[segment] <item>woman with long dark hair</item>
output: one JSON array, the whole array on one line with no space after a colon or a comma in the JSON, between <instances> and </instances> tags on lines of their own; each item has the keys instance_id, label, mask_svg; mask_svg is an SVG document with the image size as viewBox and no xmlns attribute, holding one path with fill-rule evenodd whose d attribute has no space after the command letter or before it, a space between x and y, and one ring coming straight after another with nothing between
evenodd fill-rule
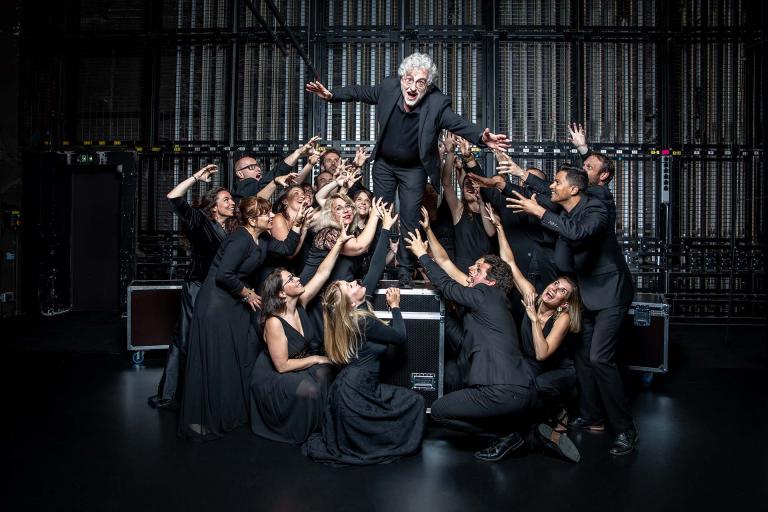
<instances>
[{"instance_id":1,"label":"woman with long dark hair","mask_svg":"<svg viewBox=\"0 0 768 512\"><path fill-rule=\"evenodd\" d=\"M257 354L258 341L251 322L251 313L261 306L261 299L249 284L249 278L257 273L268 252L286 256L294 252L303 223L303 216L297 220L285 241L276 241L268 234L274 216L269 202L259 197L247 197L239 203L238 226L223 242L213 261L197 300L190 335L185 386L178 431L181 436L203 441L220 438L228 431L248 422L248 391L251 370Z\"/></svg>"},{"instance_id":2,"label":"woman with long dark hair","mask_svg":"<svg viewBox=\"0 0 768 512\"><path fill-rule=\"evenodd\" d=\"M158 385L157 394L148 399L149 406L161 409L177 409L181 396L189 334L195 301L213 259L222 241L233 228L232 220L235 210L235 203L227 188L217 187L209 190L191 206L185 198L189 189L198 182L210 182L212 175L218 171L217 165L206 165L175 186L167 195L174 212L181 222L182 230L190 244L192 263L185 277L182 287L181 308L178 327L170 346L162 377Z\"/></svg>"},{"instance_id":3,"label":"woman with long dark hair","mask_svg":"<svg viewBox=\"0 0 768 512\"><path fill-rule=\"evenodd\" d=\"M379 383L380 359L391 343L397 345L406 343L405 324L399 307L400 291L396 288L387 289L386 300L392 314L392 326L387 325L374 315L366 297L373 294L384 267L384 262L388 248L389 230L397 217L391 217L391 208L383 212L382 232L373 255L369 270L363 282L334 281L323 295L324 342L326 354L333 363L343 367L331 387L321 431L312 435L303 446L304 454L315 461L340 465L359 465L392 462L400 457L417 453L420 447L425 421L425 404L422 396L405 388Z\"/></svg>"},{"instance_id":4,"label":"woman with long dark hair","mask_svg":"<svg viewBox=\"0 0 768 512\"><path fill-rule=\"evenodd\" d=\"M321 289L328 277L343 246L351 237L343 227L333 247L305 287L297 276L284 268L275 269L264 281L262 292L263 307L262 314L264 337L266 349L259 355L252 374L250 389L250 400L251 428L254 434L276 441L290 443L302 443L319 425L323 413L332 371L328 358L312 353L312 347L318 346L322 333L315 329L304 308Z\"/></svg>"}]
</instances>

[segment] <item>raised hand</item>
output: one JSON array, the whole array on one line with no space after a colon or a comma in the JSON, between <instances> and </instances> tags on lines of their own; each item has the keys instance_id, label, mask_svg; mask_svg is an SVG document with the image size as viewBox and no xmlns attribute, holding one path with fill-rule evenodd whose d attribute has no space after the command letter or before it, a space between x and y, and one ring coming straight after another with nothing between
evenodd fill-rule
<instances>
[{"instance_id":1,"label":"raised hand","mask_svg":"<svg viewBox=\"0 0 768 512\"><path fill-rule=\"evenodd\" d=\"M483 217L488 220L493 224L497 231L501 228L500 219L496 212L490 204L484 204L484 209L485 211Z\"/></svg>"},{"instance_id":2,"label":"raised hand","mask_svg":"<svg viewBox=\"0 0 768 512\"><path fill-rule=\"evenodd\" d=\"M534 293L527 293L521 301L525 309L527 315L532 322L538 321L535 301L536 297L535 291Z\"/></svg>"},{"instance_id":3,"label":"raised hand","mask_svg":"<svg viewBox=\"0 0 768 512\"><path fill-rule=\"evenodd\" d=\"M328 101L332 98L332 94L321 82L317 81L313 81L305 84L305 91L308 92L313 93L323 100Z\"/></svg>"},{"instance_id":4,"label":"raised hand","mask_svg":"<svg viewBox=\"0 0 768 512\"><path fill-rule=\"evenodd\" d=\"M211 175L218 172L218 166L214 164L208 164L200 169L195 173L193 175L197 180L207 182L211 182Z\"/></svg>"},{"instance_id":5,"label":"raised hand","mask_svg":"<svg viewBox=\"0 0 768 512\"><path fill-rule=\"evenodd\" d=\"M489 177L481 176L477 174L473 173L468 173L467 176L476 187L487 188L492 188L496 187L500 185L503 188L506 183L504 177L499 175L494 175L493 177Z\"/></svg>"},{"instance_id":6,"label":"raised hand","mask_svg":"<svg viewBox=\"0 0 768 512\"><path fill-rule=\"evenodd\" d=\"M400 214L391 215L394 209L394 204L390 204L390 205L382 207L382 229L391 229L394 224L397 220Z\"/></svg>"},{"instance_id":7,"label":"raised hand","mask_svg":"<svg viewBox=\"0 0 768 512\"><path fill-rule=\"evenodd\" d=\"M274 179L275 183L276 183L282 187L286 187L295 182L298 176L298 173L290 173L280 176L276 176Z\"/></svg>"},{"instance_id":8,"label":"raised hand","mask_svg":"<svg viewBox=\"0 0 768 512\"><path fill-rule=\"evenodd\" d=\"M379 219L383 219L384 215L384 207L385 203L383 202L383 198L378 197L373 200L373 210L376 215Z\"/></svg>"},{"instance_id":9,"label":"raised hand","mask_svg":"<svg viewBox=\"0 0 768 512\"><path fill-rule=\"evenodd\" d=\"M506 198L507 208L511 209L516 213L524 213L540 217L542 216L546 210L535 201L536 194L533 194L530 199L515 191L512 191L515 197L511 198Z\"/></svg>"},{"instance_id":10,"label":"raised hand","mask_svg":"<svg viewBox=\"0 0 768 512\"><path fill-rule=\"evenodd\" d=\"M446 132L443 141L443 146L446 154L453 154L456 143L456 140L454 135L450 132Z\"/></svg>"},{"instance_id":11,"label":"raised hand","mask_svg":"<svg viewBox=\"0 0 768 512\"><path fill-rule=\"evenodd\" d=\"M339 235L336 242L338 245L342 245L346 243L350 239L354 238L352 234L348 233L349 225L342 225Z\"/></svg>"},{"instance_id":12,"label":"raised hand","mask_svg":"<svg viewBox=\"0 0 768 512\"><path fill-rule=\"evenodd\" d=\"M356 153L354 158L353 163L357 168L361 168L365 163L370 156L371 152L370 148L366 147L367 146L358 145Z\"/></svg>"},{"instance_id":13,"label":"raised hand","mask_svg":"<svg viewBox=\"0 0 768 512\"><path fill-rule=\"evenodd\" d=\"M320 135L314 136L307 142L299 148L300 154L302 156L306 155L316 148L317 143L320 139Z\"/></svg>"},{"instance_id":14,"label":"raised hand","mask_svg":"<svg viewBox=\"0 0 768 512\"><path fill-rule=\"evenodd\" d=\"M483 132L482 137L482 142L486 144L489 148L502 150L506 149L510 146L510 142L506 135L502 134L497 134L491 133L487 127Z\"/></svg>"},{"instance_id":15,"label":"raised hand","mask_svg":"<svg viewBox=\"0 0 768 512\"><path fill-rule=\"evenodd\" d=\"M308 162L310 165L315 166L319 161L323 153L315 148L311 148L309 153Z\"/></svg>"},{"instance_id":16,"label":"raised hand","mask_svg":"<svg viewBox=\"0 0 768 512\"><path fill-rule=\"evenodd\" d=\"M308 226L314 215L314 208L302 205L294 219L294 226L304 229Z\"/></svg>"},{"instance_id":17,"label":"raised hand","mask_svg":"<svg viewBox=\"0 0 768 512\"><path fill-rule=\"evenodd\" d=\"M586 133L584 128L581 124L573 123L568 126L569 137L569 141L574 147L578 148L582 147L587 148Z\"/></svg>"},{"instance_id":18,"label":"raised hand","mask_svg":"<svg viewBox=\"0 0 768 512\"><path fill-rule=\"evenodd\" d=\"M347 189L351 189L353 185L357 182L362 179L362 173L358 170L353 173L349 174L349 175L345 183L345 186Z\"/></svg>"},{"instance_id":19,"label":"raised hand","mask_svg":"<svg viewBox=\"0 0 768 512\"><path fill-rule=\"evenodd\" d=\"M500 161L498 166L496 168L498 174L503 175L508 174L520 178L524 177L526 173L520 166L510 159L510 160L502 162Z\"/></svg>"},{"instance_id":20,"label":"raised hand","mask_svg":"<svg viewBox=\"0 0 768 512\"><path fill-rule=\"evenodd\" d=\"M421 239L420 232L417 230L406 234L404 238L407 248L414 254L417 259L422 255L427 253L428 242Z\"/></svg>"},{"instance_id":21,"label":"raised hand","mask_svg":"<svg viewBox=\"0 0 768 512\"><path fill-rule=\"evenodd\" d=\"M421 211L421 217L420 224L426 233L430 228L430 220L429 213L426 208L422 206L420 209Z\"/></svg>"},{"instance_id":22,"label":"raised hand","mask_svg":"<svg viewBox=\"0 0 768 512\"><path fill-rule=\"evenodd\" d=\"M471 144L465 139L459 136L455 136L456 140L457 140L459 148L463 157L468 159L472 155L471 148Z\"/></svg>"}]
</instances>

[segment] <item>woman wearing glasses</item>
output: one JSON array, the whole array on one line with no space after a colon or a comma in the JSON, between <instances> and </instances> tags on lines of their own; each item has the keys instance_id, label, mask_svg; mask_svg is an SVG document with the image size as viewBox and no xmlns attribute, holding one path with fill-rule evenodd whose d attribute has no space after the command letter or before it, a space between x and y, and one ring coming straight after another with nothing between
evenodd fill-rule
<instances>
[{"instance_id":1,"label":"woman wearing glasses","mask_svg":"<svg viewBox=\"0 0 768 512\"><path fill-rule=\"evenodd\" d=\"M269 202L259 197L248 197L241 201L238 208L238 226L222 243L212 263L196 301L190 333L184 389L178 435L201 441L217 439L229 431L248 422L248 388L258 346L250 315L261 305L261 299L250 286L251 276L256 275L268 252L286 256L295 250L303 224L303 216L294 225L285 241L276 241L269 234L274 215Z\"/></svg>"},{"instance_id":2,"label":"woman wearing glasses","mask_svg":"<svg viewBox=\"0 0 768 512\"><path fill-rule=\"evenodd\" d=\"M264 281L262 292L263 307L262 318L266 350L262 351L257 360L251 377L250 401L251 428L254 434L276 441L290 443L302 443L319 424L323 412L332 370L326 357L310 354L312 346L317 346L322 335L313 325L304 308L318 293L328 278L342 248L352 237L347 234L346 227L342 227L334 245L305 287L300 279L284 268L275 269Z\"/></svg>"}]
</instances>

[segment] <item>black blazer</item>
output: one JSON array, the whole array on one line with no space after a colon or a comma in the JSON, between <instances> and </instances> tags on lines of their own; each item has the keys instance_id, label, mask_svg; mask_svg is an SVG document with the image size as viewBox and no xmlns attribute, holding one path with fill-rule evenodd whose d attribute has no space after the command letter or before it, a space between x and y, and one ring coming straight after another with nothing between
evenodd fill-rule
<instances>
[{"instance_id":1,"label":"black blazer","mask_svg":"<svg viewBox=\"0 0 768 512\"><path fill-rule=\"evenodd\" d=\"M546 211L541 220L542 226L559 234L555 250L555 260L558 267L562 269L572 266L580 287L582 299L586 308L594 311L631 303L634 293L631 275L616 240L613 224L609 224L610 217L608 208L601 200L591 196L581 195L579 203L569 212L563 211L558 214L551 211Z\"/></svg>"},{"instance_id":2,"label":"black blazer","mask_svg":"<svg viewBox=\"0 0 768 512\"><path fill-rule=\"evenodd\" d=\"M511 384L527 387L532 387L533 374L521 352L517 329L512 313L510 301L502 289L482 284L472 287L468 287L457 283L451 278L429 257L425 255L418 259L433 285L442 293L444 297L466 307L466 312L463 317L464 339L460 350L459 359L468 359L469 372L465 377L466 386L480 385Z\"/></svg>"},{"instance_id":3,"label":"black blazer","mask_svg":"<svg viewBox=\"0 0 768 512\"><path fill-rule=\"evenodd\" d=\"M441 192L439 156L437 142L440 131L444 129L461 136L474 144L483 146L481 139L483 130L452 111L451 106L451 99L434 86L430 86L419 105L421 109L419 125L419 155L421 162L438 194ZM377 129L379 137L386 132L387 125L393 111L399 102L403 101L399 77L388 77L375 86L352 85L333 90L331 102L341 102L360 101L376 105ZM379 142L377 141L370 158L375 160L378 154Z\"/></svg>"}]
</instances>

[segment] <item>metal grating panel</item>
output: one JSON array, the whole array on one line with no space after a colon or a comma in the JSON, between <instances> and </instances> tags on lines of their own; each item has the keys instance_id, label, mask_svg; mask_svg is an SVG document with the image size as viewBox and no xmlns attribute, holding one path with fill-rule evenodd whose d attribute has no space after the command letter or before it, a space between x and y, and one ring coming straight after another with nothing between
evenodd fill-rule
<instances>
[{"instance_id":1,"label":"metal grating panel","mask_svg":"<svg viewBox=\"0 0 768 512\"><path fill-rule=\"evenodd\" d=\"M516 26L528 28L535 27L546 27L567 26L571 24L571 3L564 0L504 0L497 2L497 25L502 26Z\"/></svg>"},{"instance_id":2,"label":"metal grating panel","mask_svg":"<svg viewBox=\"0 0 768 512\"><path fill-rule=\"evenodd\" d=\"M77 129L76 140L141 140L143 76L143 58L136 56L117 55L113 53L110 57L97 56L80 58L78 62L78 84Z\"/></svg>"},{"instance_id":3,"label":"metal grating panel","mask_svg":"<svg viewBox=\"0 0 768 512\"><path fill-rule=\"evenodd\" d=\"M327 87L331 89L349 85L374 85L386 77L396 76L399 63L398 46L392 43L347 43L342 44L329 44L326 51ZM366 141L371 142L376 139L376 126L375 107L361 102L328 104L326 112L326 139L334 141Z\"/></svg>"},{"instance_id":4,"label":"metal grating panel","mask_svg":"<svg viewBox=\"0 0 768 512\"><path fill-rule=\"evenodd\" d=\"M746 81L744 43L694 43L680 47L680 104L678 110L678 123L680 128L679 143L686 144L747 144L744 121L743 123L745 102L743 85Z\"/></svg>"},{"instance_id":5,"label":"metal grating panel","mask_svg":"<svg viewBox=\"0 0 768 512\"><path fill-rule=\"evenodd\" d=\"M417 51L430 55L437 66L439 76L435 82L438 88L444 93L452 98L452 107L455 112L471 122L483 126L483 121L484 73L485 65L481 45L477 43L434 41L422 41L418 42L410 41L407 46L407 54Z\"/></svg>"},{"instance_id":6,"label":"metal grating panel","mask_svg":"<svg viewBox=\"0 0 768 512\"><path fill-rule=\"evenodd\" d=\"M498 106L498 128L501 133L506 133L513 141L565 141L567 137L567 124L572 121L572 89L574 82L572 75L572 52L571 45L567 43L543 42L499 42L497 74Z\"/></svg>"},{"instance_id":7,"label":"metal grating panel","mask_svg":"<svg viewBox=\"0 0 768 512\"><path fill-rule=\"evenodd\" d=\"M746 215L744 197L746 196L743 161L731 160L686 160L678 162L676 185L677 229L676 236L682 238L711 239L728 239L732 236L741 239L747 236L745 223Z\"/></svg>"},{"instance_id":8,"label":"metal grating panel","mask_svg":"<svg viewBox=\"0 0 768 512\"><path fill-rule=\"evenodd\" d=\"M585 92L584 107L588 134L590 142L652 144L657 143L657 117L658 113L656 83L656 45L652 43L586 43L584 48Z\"/></svg>"},{"instance_id":9,"label":"metal grating panel","mask_svg":"<svg viewBox=\"0 0 768 512\"><path fill-rule=\"evenodd\" d=\"M145 5L145 0L123 0L119 2L106 2L102 0L81 0L78 2L80 11L80 29L84 31L139 31L144 29L146 12Z\"/></svg>"},{"instance_id":10,"label":"metal grating panel","mask_svg":"<svg viewBox=\"0 0 768 512\"><path fill-rule=\"evenodd\" d=\"M680 15L683 27L699 27L703 28L710 27L736 27L748 25L750 15L759 15L754 8L760 2L753 2L749 0L688 0L682 3Z\"/></svg>"},{"instance_id":11,"label":"metal grating panel","mask_svg":"<svg viewBox=\"0 0 768 512\"><path fill-rule=\"evenodd\" d=\"M482 16L480 12L481 0L411 0L405 25L409 28L420 28L426 26L465 26L480 25L482 21Z\"/></svg>"},{"instance_id":12,"label":"metal grating panel","mask_svg":"<svg viewBox=\"0 0 768 512\"><path fill-rule=\"evenodd\" d=\"M391 28L398 25L399 15L399 0L389 0L373 2L369 0L328 0L325 21L327 27L338 27L342 28L379 26Z\"/></svg>"},{"instance_id":13,"label":"metal grating panel","mask_svg":"<svg viewBox=\"0 0 768 512\"><path fill-rule=\"evenodd\" d=\"M617 210L616 228L617 236L633 239L648 237L652 238L656 237L657 197L657 169L658 163L652 160L616 160L616 174L611 183L611 187L614 194Z\"/></svg>"},{"instance_id":14,"label":"metal grating panel","mask_svg":"<svg viewBox=\"0 0 768 512\"><path fill-rule=\"evenodd\" d=\"M159 95L159 116L158 127L159 139L165 141L190 141L227 142L225 102L227 97L225 76L227 59L226 47L222 45L207 45L180 46L173 50L167 50L161 57Z\"/></svg>"},{"instance_id":15,"label":"metal grating panel","mask_svg":"<svg viewBox=\"0 0 768 512\"><path fill-rule=\"evenodd\" d=\"M654 27L656 23L656 0L637 0L630 2L619 0L585 0L583 17L585 26L620 27Z\"/></svg>"},{"instance_id":16,"label":"metal grating panel","mask_svg":"<svg viewBox=\"0 0 768 512\"><path fill-rule=\"evenodd\" d=\"M308 6L309 2L302 0L272 0L288 27L302 27L308 25ZM261 1L254 1L253 3L262 18L272 30L280 35L284 33L278 24L274 15L265 2ZM254 27L259 31L263 31L263 29L250 10L245 6L244 2L237 2L239 12L238 19L242 27Z\"/></svg>"},{"instance_id":17,"label":"metal grating panel","mask_svg":"<svg viewBox=\"0 0 768 512\"><path fill-rule=\"evenodd\" d=\"M56 115L58 111L59 94L61 86L60 72L61 68L61 58L53 53L43 55L27 55L28 64L22 67L21 82L24 86L22 107L23 131L19 138L20 144L34 147L41 145L44 140L49 140L55 129Z\"/></svg>"},{"instance_id":18,"label":"metal grating panel","mask_svg":"<svg viewBox=\"0 0 768 512\"><path fill-rule=\"evenodd\" d=\"M282 54L275 45L263 43L247 43L239 53L238 72L239 88L236 140L241 141L302 141L306 138L304 124L306 96L303 91L304 84L312 78L294 48L290 50L288 60Z\"/></svg>"},{"instance_id":19,"label":"metal grating panel","mask_svg":"<svg viewBox=\"0 0 768 512\"><path fill-rule=\"evenodd\" d=\"M192 31L216 28L221 29L228 27L227 0L162 0L162 25L163 29Z\"/></svg>"}]
</instances>

